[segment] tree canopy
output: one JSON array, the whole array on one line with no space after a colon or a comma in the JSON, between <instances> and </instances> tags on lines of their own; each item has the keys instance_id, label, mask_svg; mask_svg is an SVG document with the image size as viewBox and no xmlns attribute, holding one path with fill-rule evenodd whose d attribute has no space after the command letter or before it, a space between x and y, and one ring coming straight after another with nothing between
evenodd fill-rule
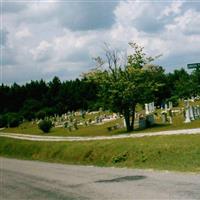
<instances>
[{"instance_id":1,"label":"tree canopy","mask_svg":"<svg viewBox=\"0 0 200 200\"><path fill-rule=\"evenodd\" d=\"M99 95L103 100L104 104L108 106L112 111L116 112L120 112L124 116L126 123L127 131L132 131L134 126L135 112L136 105L151 101L154 99L154 93L160 89L164 84L162 77L164 75L164 71L161 67L148 64L155 59L151 57L147 57L143 51L143 48L139 46L135 43L130 43L130 45L134 50L133 54L127 55L127 62L123 65L120 64L120 59L116 50L107 49L105 53L106 53L106 61L99 57L95 59L97 63L97 67L93 70L85 75L88 79L96 82L100 89L99 91Z\"/></svg>"}]
</instances>

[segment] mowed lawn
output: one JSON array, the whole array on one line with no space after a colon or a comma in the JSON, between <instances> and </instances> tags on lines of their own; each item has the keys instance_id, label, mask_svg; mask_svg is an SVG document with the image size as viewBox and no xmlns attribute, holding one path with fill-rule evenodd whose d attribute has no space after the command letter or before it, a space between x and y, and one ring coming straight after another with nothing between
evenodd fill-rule
<instances>
[{"instance_id":1,"label":"mowed lawn","mask_svg":"<svg viewBox=\"0 0 200 200\"><path fill-rule=\"evenodd\" d=\"M52 128L51 132L47 134L42 132L38 127L37 124L33 124L30 122L26 122L20 125L19 127L15 128L7 128L1 131L3 132L30 134L36 135L63 136L101 136L105 135L106 136L120 134L126 133L126 129L125 128L121 128L113 131L108 131L107 127L111 127L117 124L118 124L123 127L123 120L121 119L116 119L118 120L111 121L101 125L91 125L86 127L84 126L79 126L79 130L74 130L70 132L68 129L64 128ZM137 127L137 123L136 126L136 130L132 133L151 132L163 131L172 130L185 129L196 128L200 128L200 119L192 121L191 123L183 123L184 121L183 117L179 115L173 118L173 124L165 123L167 124L162 124L161 120L160 119L156 119L156 124L152 127L142 130L138 130Z\"/></svg>"},{"instance_id":2,"label":"mowed lawn","mask_svg":"<svg viewBox=\"0 0 200 200\"><path fill-rule=\"evenodd\" d=\"M87 165L106 166L126 167L133 168L147 168L163 170L188 171L191 172L200 172L200 135L175 135L171 136L159 136L127 139L109 140L98 141L76 142L42 142L18 140L0 137L0 156L43 161L62 163Z\"/></svg>"}]
</instances>

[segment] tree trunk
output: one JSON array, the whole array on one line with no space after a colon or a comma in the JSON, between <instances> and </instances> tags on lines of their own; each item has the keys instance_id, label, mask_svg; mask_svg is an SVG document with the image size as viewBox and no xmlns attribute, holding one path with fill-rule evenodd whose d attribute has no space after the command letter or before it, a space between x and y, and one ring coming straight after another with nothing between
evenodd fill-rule
<instances>
[{"instance_id":1,"label":"tree trunk","mask_svg":"<svg viewBox=\"0 0 200 200\"><path fill-rule=\"evenodd\" d=\"M133 103L132 110L131 123L131 128L132 130L131 131L135 130L134 129L135 113L135 109L136 105L134 104Z\"/></svg>"},{"instance_id":2,"label":"tree trunk","mask_svg":"<svg viewBox=\"0 0 200 200\"><path fill-rule=\"evenodd\" d=\"M130 132L134 130L134 126L135 114L135 109L136 105L134 103L131 109L132 113L130 117L130 111L129 109L125 109L124 114L125 121L127 130L127 132Z\"/></svg>"},{"instance_id":3,"label":"tree trunk","mask_svg":"<svg viewBox=\"0 0 200 200\"><path fill-rule=\"evenodd\" d=\"M126 125L127 131L128 132L132 131L130 121L130 113L128 109L126 111L125 109L124 116Z\"/></svg>"}]
</instances>

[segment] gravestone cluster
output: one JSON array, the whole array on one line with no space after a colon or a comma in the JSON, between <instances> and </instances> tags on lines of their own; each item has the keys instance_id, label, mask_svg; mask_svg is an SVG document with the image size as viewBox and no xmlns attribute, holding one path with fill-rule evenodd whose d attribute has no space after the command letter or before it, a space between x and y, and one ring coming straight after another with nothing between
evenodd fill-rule
<instances>
[{"instance_id":1,"label":"gravestone cluster","mask_svg":"<svg viewBox=\"0 0 200 200\"><path fill-rule=\"evenodd\" d=\"M156 108L155 107L154 102L150 102L152 103L145 103L145 113L144 117L143 115L140 115L138 118L138 123L139 129L144 129L149 126L151 126L155 123L154 114Z\"/></svg>"},{"instance_id":2,"label":"gravestone cluster","mask_svg":"<svg viewBox=\"0 0 200 200\"><path fill-rule=\"evenodd\" d=\"M174 108L172 102L170 101L161 106L161 112L156 111L156 108L154 102L146 103L144 104L145 110L141 111L142 112L135 113L135 125L139 127L139 129L144 129L151 126L155 123L155 119L161 119L163 124L167 123L172 124L173 122L174 116L182 114L184 117L184 123L189 123L192 121L200 118L200 105L190 105L190 102L195 100L191 99L184 101L184 108ZM68 129L69 131L78 130L81 126L86 127L93 125L101 125L108 122L124 117L120 115L115 113L110 114L106 114L100 110L98 111L89 112L83 111L73 112L68 112L60 116L56 115L49 117L45 117L46 120L51 120L55 127L59 128L57 127ZM116 124L112 126L106 128L110 131L120 128L126 127L125 118L123 125ZM32 122L37 124L41 121L37 119Z\"/></svg>"},{"instance_id":3,"label":"gravestone cluster","mask_svg":"<svg viewBox=\"0 0 200 200\"><path fill-rule=\"evenodd\" d=\"M172 124L173 122L174 111L173 110L173 104L170 100L167 105L167 103L164 104L164 107L161 107L161 115L162 123L168 123Z\"/></svg>"},{"instance_id":4,"label":"gravestone cluster","mask_svg":"<svg viewBox=\"0 0 200 200\"><path fill-rule=\"evenodd\" d=\"M60 115L62 116L56 115L49 117L45 117L46 120L51 120L55 128L64 128L70 130L68 131L78 130L80 126L84 126L86 127L92 125L100 125L110 121L115 120L121 117L121 116L115 113L109 114L101 114L101 112L100 111L92 112L81 111L77 112L70 112ZM37 119L32 123L37 123L37 124L42 120ZM92 118L92 115L95 115L95 117L93 116ZM87 119L86 117L87 115Z\"/></svg>"},{"instance_id":5,"label":"gravestone cluster","mask_svg":"<svg viewBox=\"0 0 200 200\"><path fill-rule=\"evenodd\" d=\"M184 107L185 106L184 114L185 120L184 122L186 123L190 123L192 121L196 119L199 119L200 117L200 106L198 105L194 106L190 105L189 100L185 100L184 103L185 103Z\"/></svg>"}]
</instances>

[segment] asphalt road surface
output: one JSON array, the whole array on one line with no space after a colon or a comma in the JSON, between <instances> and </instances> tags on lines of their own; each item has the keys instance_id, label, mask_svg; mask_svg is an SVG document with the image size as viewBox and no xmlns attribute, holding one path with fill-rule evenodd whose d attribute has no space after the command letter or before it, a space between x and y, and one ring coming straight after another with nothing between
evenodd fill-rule
<instances>
[{"instance_id":1,"label":"asphalt road surface","mask_svg":"<svg viewBox=\"0 0 200 200\"><path fill-rule=\"evenodd\" d=\"M190 173L168 172L164 171L142 170L128 169L104 168L88 166L81 166L69 165L55 164L33 161L25 161L13 159L0 158L0 200L7 200L16 199L22 200L24 199L29 200L33 199L40 200L46 199L50 200L55 199L71 200L76 199L100 199L105 200L118 199L122 200L129 199L200 199L200 174Z\"/></svg>"}]
</instances>

